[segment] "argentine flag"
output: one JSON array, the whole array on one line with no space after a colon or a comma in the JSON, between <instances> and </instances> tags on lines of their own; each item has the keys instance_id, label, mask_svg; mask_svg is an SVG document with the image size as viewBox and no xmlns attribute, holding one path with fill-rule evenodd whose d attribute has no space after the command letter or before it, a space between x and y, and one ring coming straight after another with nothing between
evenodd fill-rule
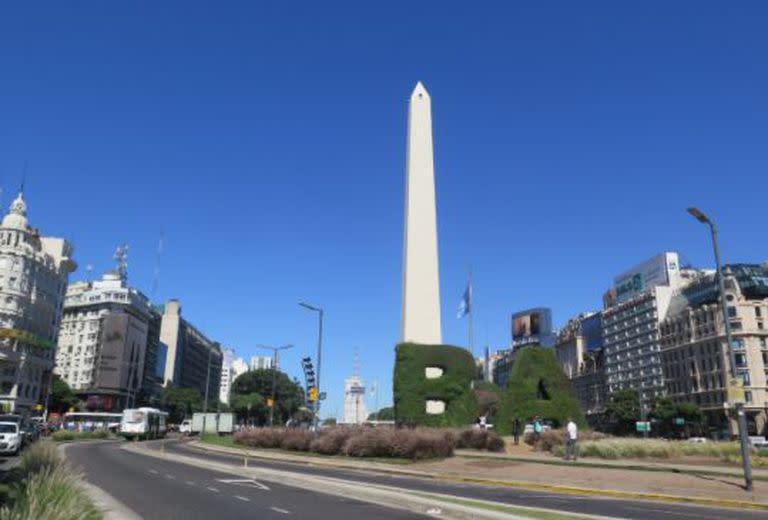
<instances>
[{"instance_id":1,"label":"argentine flag","mask_svg":"<svg viewBox=\"0 0 768 520\"><path fill-rule=\"evenodd\" d=\"M472 300L472 288L471 283L468 283L458 309L457 320L462 318L471 312Z\"/></svg>"}]
</instances>

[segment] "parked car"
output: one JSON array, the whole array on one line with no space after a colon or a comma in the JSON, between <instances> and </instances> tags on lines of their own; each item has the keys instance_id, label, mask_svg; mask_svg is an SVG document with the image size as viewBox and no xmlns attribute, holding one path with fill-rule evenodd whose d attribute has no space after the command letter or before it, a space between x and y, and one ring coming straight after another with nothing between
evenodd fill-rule
<instances>
[{"instance_id":1,"label":"parked car","mask_svg":"<svg viewBox=\"0 0 768 520\"><path fill-rule=\"evenodd\" d=\"M24 445L24 436L22 431L21 431L19 423L11 421L5 422L0 421L0 453L5 454L17 455Z\"/></svg>"}]
</instances>

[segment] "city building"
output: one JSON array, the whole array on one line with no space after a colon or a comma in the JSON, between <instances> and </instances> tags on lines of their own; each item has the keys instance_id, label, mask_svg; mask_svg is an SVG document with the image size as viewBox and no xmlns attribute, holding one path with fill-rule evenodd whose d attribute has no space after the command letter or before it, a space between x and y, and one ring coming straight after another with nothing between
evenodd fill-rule
<instances>
[{"instance_id":1,"label":"city building","mask_svg":"<svg viewBox=\"0 0 768 520\"><path fill-rule=\"evenodd\" d=\"M219 401L226 404L230 404L231 385L234 380L232 367L234 360L235 350L230 348L224 348L223 353L219 393Z\"/></svg>"},{"instance_id":2,"label":"city building","mask_svg":"<svg viewBox=\"0 0 768 520\"><path fill-rule=\"evenodd\" d=\"M661 353L667 396L677 403L692 402L699 406L705 414L708 432L719 436L728 437L738 432L737 422L728 409L728 382L731 377L731 364L727 344L716 275L710 271L673 296L668 315L661 325ZM766 435L766 417L768 405L768 395L766 391L768 371L768 265L737 264L724 267L727 310L732 331L738 377L744 387L745 411L750 435Z\"/></svg>"},{"instance_id":3,"label":"city building","mask_svg":"<svg viewBox=\"0 0 768 520\"><path fill-rule=\"evenodd\" d=\"M231 368L232 376L232 380L233 382L241 375L249 371L249 367L247 362L242 358L237 358L233 360Z\"/></svg>"},{"instance_id":4,"label":"city building","mask_svg":"<svg viewBox=\"0 0 768 520\"><path fill-rule=\"evenodd\" d=\"M43 409L49 391L55 356L55 346L69 274L77 268L72 259L73 247L65 239L42 236L39 230L29 225L23 193L19 193L0 224L0 404L5 411L24 413Z\"/></svg>"},{"instance_id":5,"label":"city building","mask_svg":"<svg viewBox=\"0 0 768 520\"><path fill-rule=\"evenodd\" d=\"M492 378L492 382L501 388L507 388L508 382L510 378L516 352L515 349L508 348L499 350L494 355L491 370Z\"/></svg>"},{"instance_id":6,"label":"city building","mask_svg":"<svg viewBox=\"0 0 768 520\"><path fill-rule=\"evenodd\" d=\"M204 396L208 395L209 405L218 398L221 379L222 361L223 355L219 344L209 339L190 323L181 316L182 310L178 300L169 300L162 308L162 317L160 339L167 347L167 353L164 373L165 387L195 388Z\"/></svg>"},{"instance_id":7,"label":"city building","mask_svg":"<svg viewBox=\"0 0 768 520\"><path fill-rule=\"evenodd\" d=\"M555 337L552 326L552 312L550 308L537 308L529 309L512 314L511 321L512 346L516 348L527 345L534 344L545 347L550 347L554 345Z\"/></svg>"},{"instance_id":8,"label":"city building","mask_svg":"<svg viewBox=\"0 0 768 520\"><path fill-rule=\"evenodd\" d=\"M584 313L572 319L559 331L555 345L556 356L566 376L570 381L574 392L580 403L582 409L591 423L596 424L604 413L607 396L606 391L602 334L602 313Z\"/></svg>"},{"instance_id":9,"label":"city building","mask_svg":"<svg viewBox=\"0 0 768 520\"><path fill-rule=\"evenodd\" d=\"M367 419L368 415L365 404L365 389L362 379L356 374L354 374L345 380L345 390L344 415L343 424L363 424Z\"/></svg>"},{"instance_id":10,"label":"city building","mask_svg":"<svg viewBox=\"0 0 768 520\"><path fill-rule=\"evenodd\" d=\"M103 275L102 280L77 282L68 286L64 302L62 322L58 337L55 372L83 399L90 410L112 411L135 406L141 401L148 400L149 395L138 395L146 382L150 384L157 380L156 360L159 347L159 317L146 296L139 291L128 286L123 256L119 255L118 268ZM147 355L149 344L152 350L148 364ZM150 337L150 327L154 336Z\"/></svg>"},{"instance_id":11,"label":"city building","mask_svg":"<svg viewBox=\"0 0 768 520\"><path fill-rule=\"evenodd\" d=\"M271 356L253 356L250 360L250 364L249 366L250 370L268 369L272 369L273 359Z\"/></svg>"}]
</instances>

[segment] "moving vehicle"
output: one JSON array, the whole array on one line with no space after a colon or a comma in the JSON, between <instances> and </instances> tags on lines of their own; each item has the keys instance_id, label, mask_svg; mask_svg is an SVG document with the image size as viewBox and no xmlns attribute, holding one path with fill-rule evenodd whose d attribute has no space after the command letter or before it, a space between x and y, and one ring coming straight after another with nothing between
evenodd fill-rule
<instances>
[{"instance_id":1,"label":"moving vehicle","mask_svg":"<svg viewBox=\"0 0 768 520\"><path fill-rule=\"evenodd\" d=\"M65 429L72 431L89 431L105 429L115 432L119 429L123 414L119 413L93 412L69 412L64 414L63 424Z\"/></svg>"},{"instance_id":2,"label":"moving vehicle","mask_svg":"<svg viewBox=\"0 0 768 520\"><path fill-rule=\"evenodd\" d=\"M11 421L12 422L0 422L0 453L7 454L17 455L24 445L24 436L19 423Z\"/></svg>"},{"instance_id":3,"label":"moving vehicle","mask_svg":"<svg viewBox=\"0 0 768 520\"><path fill-rule=\"evenodd\" d=\"M30 421L20 415L14 414L4 414L0 416L0 423L12 423L17 425L17 432L21 439L21 447L22 447L36 440L35 436L31 430L30 432Z\"/></svg>"},{"instance_id":4,"label":"moving vehicle","mask_svg":"<svg viewBox=\"0 0 768 520\"><path fill-rule=\"evenodd\" d=\"M182 421L182 422L179 426L179 433L188 435L192 433L192 421L188 419L186 419Z\"/></svg>"},{"instance_id":5,"label":"moving vehicle","mask_svg":"<svg viewBox=\"0 0 768 520\"><path fill-rule=\"evenodd\" d=\"M145 407L134 409L124 409L119 429L122 436L129 439L133 438L138 439L153 439L165 437L167 430L167 421L168 413L155 408Z\"/></svg>"}]
</instances>

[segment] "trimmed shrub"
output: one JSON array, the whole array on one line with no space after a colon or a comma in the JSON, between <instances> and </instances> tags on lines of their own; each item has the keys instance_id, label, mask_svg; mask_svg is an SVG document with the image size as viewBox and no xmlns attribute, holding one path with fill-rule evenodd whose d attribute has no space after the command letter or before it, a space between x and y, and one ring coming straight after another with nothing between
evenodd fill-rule
<instances>
[{"instance_id":1,"label":"trimmed shrub","mask_svg":"<svg viewBox=\"0 0 768 520\"><path fill-rule=\"evenodd\" d=\"M104 428L99 430L78 432L73 432L65 430L61 430L54 432L51 436L52 439L57 442L62 442L83 440L106 439L110 437L110 432Z\"/></svg>"},{"instance_id":2,"label":"trimmed shrub","mask_svg":"<svg viewBox=\"0 0 768 520\"><path fill-rule=\"evenodd\" d=\"M250 428L252 429L243 430L234 434L234 443L256 448L268 449L281 448L281 440L285 430L281 428Z\"/></svg>"},{"instance_id":3,"label":"trimmed shrub","mask_svg":"<svg viewBox=\"0 0 768 520\"><path fill-rule=\"evenodd\" d=\"M396 346L396 358L393 383L395 418L398 425L411 426L456 427L473 423L478 415L478 403L471 386L476 373L476 367L472 354L462 348L444 345L424 345L404 343ZM445 413L437 415L426 414L426 400L442 400L446 403ZM426 379L425 368L430 366L441 367L444 375L435 379Z\"/></svg>"},{"instance_id":4,"label":"trimmed shrub","mask_svg":"<svg viewBox=\"0 0 768 520\"><path fill-rule=\"evenodd\" d=\"M491 430L476 428L468 428L458 432L455 436L455 447L458 449L469 449L493 451L504 451L505 446L503 438L495 432Z\"/></svg>"},{"instance_id":5,"label":"trimmed shrub","mask_svg":"<svg viewBox=\"0 0 768 520\"><path fill-rule=\"evenodd\" d=\"M529 346L521 349L516 358L512 370L505 395L502 401L495 427L500 434L510 434L513 420L517 416L523 423L538 415L544 419L553 421L556 426L565 425L568 417L572 417L579 426L585 427L586 423L578 401L556 358L553 350L536 346Z\"/></svg>"},{"instance_id":6,"label":"trimmed shrub","mask_svg":"<svg viewBox=\"0 0 768 520\"><path fill-rule=\"evenodd\" d=\"M309 451L311 443L314 437L313 433L304 429L287 429L281 439L281 443L280 447L286 450L299 451Z\"/></svg>"}]
</instances>

